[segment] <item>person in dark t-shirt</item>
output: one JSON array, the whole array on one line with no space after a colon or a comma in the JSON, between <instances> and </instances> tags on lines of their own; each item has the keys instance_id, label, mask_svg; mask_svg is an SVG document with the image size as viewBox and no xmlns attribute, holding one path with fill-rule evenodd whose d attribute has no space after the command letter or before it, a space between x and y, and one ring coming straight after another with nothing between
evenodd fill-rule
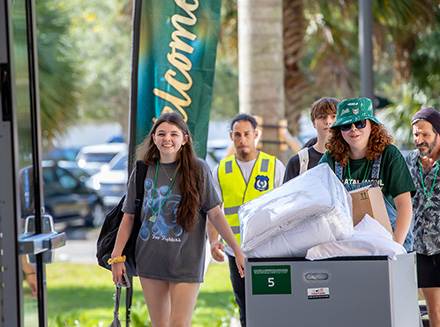
<instances>
[{"instance_id":1,"label":"person in dark t-shirt","mask_svg":"<svg viewBox=\"0 0 440 327\"><path fill-rule=\"evenodd\" d=\"M196 157L188 127L180 115L174 112L165 113L158 117L149 134L137 150L137 156L149 167L144 182L144 196L141 209L141 227L136 240L136 267L151 320L153 326L190 326L192 314L204 273L207 218L219 233L228 243L234 252L236 268L242 278L244 275L244 257L240 247L220 207L220 200L212 183L212 177L206 162ZM123 284L123 275L126 271L125 258L122 253L132 231L135 217L136 185L136 169L134 169L129 181L123 209L124 215L119 228L114 248L109 262L112 266L113 280L115 284Z\"/></svg>"},{"instance_id":2,"label":"person in dark t-shirt","mask_svg":"<svg viewBox=\"0 0 440 327\"><path fill-rule=\"evenodd\" d=\"M290 158L286 167L284 178L284 183L304 172L307 170L316 166L326 150L325 145L330 135L330 127L335 122L336 118L338 100L333 98L326 97L318 100L312 104L310 116L314 127L317 132L316 143L309 147L305 145L303 149L297 154Z\"/></svg>"}]
</instances>

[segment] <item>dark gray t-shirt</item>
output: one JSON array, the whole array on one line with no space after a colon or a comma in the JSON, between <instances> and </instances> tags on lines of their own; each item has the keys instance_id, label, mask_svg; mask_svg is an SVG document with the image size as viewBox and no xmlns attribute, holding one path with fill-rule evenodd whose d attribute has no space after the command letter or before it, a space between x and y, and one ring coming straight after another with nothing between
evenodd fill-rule
<instances>
[{"instance_id":1,"label":"dark gray t-shirt","mask_svg":"<svg viewBox=\"0 0 440 327\"><path fill-rule=\"evenodd\" d=\"M284 183L298 176L300 172L300 168L299 155L297 154L292 157L289 160L286 167L284 178ZM308 153L309 159L307 169L310 169L318 165L319 162L323 154L315 150L312 145L312 147L308 148Z\"/></svg>"},{"instance_id":2,"label":"dark gray t-shirt","mask_svg":"<svg viewBox=\"0 0 440 327\"><path fill-rule=\"evenodd\" d=\"M169 195L160 210L160 205L166 197L171 182L168 176L172 178L177 166L176 162L159 166L157 175L156 190L152 199L153 194L156 166L149 166L144 185L144 196L141 213L142 226L137 240L136 251L136 261L138 273L140 277L173 282L203 282L205 256L206 224L206 212L213 208L221 203L213 186L211 173L205 162L199 158L199 163L203 173L204 190L197 223L191 232L185 232L176 222L176 215L181 195L179 187L179 174L175 179ZM136 194L135 181L135 169L131 174L128 186L126 199L123 208L124 213L134 214ZM152 215L151 208L152 200L154 213L159 210L155 222L149 220Z\"/></svg>"}]
</instances>

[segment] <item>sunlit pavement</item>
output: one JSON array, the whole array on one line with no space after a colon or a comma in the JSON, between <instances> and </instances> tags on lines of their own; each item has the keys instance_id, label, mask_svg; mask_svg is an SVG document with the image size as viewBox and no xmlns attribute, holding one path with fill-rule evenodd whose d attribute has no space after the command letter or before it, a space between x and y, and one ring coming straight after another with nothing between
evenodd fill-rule
<instances>
[{"instance_id":1,"label":"sunlit pavement","mask_svg":"<svg viewBox=\"0 0 440 327\"><path fill-rule=\"evenodd\" d=\"M100 230L92 230L84 228L78 227L76 228L68 227L62 230L56 227L56 231L65 231L67 238L66 245L62 247L55 250L55 260L76 263L97 263L96 256L96 241Z\"/></svg>"}]
</instances>

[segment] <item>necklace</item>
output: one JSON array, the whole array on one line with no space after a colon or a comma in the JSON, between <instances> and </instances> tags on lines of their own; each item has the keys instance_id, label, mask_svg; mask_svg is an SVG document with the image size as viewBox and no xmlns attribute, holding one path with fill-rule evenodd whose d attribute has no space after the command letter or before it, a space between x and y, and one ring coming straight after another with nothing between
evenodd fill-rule
<instances>
[{"instance_id":1,"label":"necklace","mask_svg":"<svg viewBox=\"0 0 440 327\"><path fill-rule=\"evenodd\" d=\"M172 179L167 173L165 169L162 164L162 162L161 164L159 160L160 165L165 173L167 177L171 182L172 180Z\"/></svg>"},{"instance_id":2,"label":"necklace","mask_svg":"<svg viewBox=\"0 0 440 327\"><path fill-rule=\"evenodd\" d=\"M151 203L151 212L154 214L148 220L154 223L156 221L157 217L157 216L165 202L169 196L172 187L176 176L177 174L177 168L174 175L172 179L170 179L171 181L168 191L164 199L160 205L157 211L154 211L153 207L155 191L156 190L157 174L158 176L159 159L156 166L154 185Z\"/></svg>"},{"instance_id":3,"label":"necklace","mask_svg":"<svg viewBox=\"0 0 440 327\"><path fill-rule=\"evenodd\" d=\"M419 165L420 170L422 187L423 187L423 191L427 199L427 200L424 206L424 209L427 209L433 206L434 204L432 200L431 199L437 176L437 173L439 168L439 164L437 161L437 166L435 172L434 178L430 192L429 197L428 194L426 192L424 182L423 174L422 169L422 165L420 157L419 156L419 160L420 166Z\"/></svg>"},{"instance_id":4,"label":"necklace","mask_svg":"<svg viewBox=\"0 0 440 327\"><path fill-rule=\"evenodd\" d=\"M348 161L348 166L347 164L349 178L351 189L354 190L353 183L352 185L352 180L350 168L350 158ZM362 182L361 187L363 187L370 164L370 160L369 162L368 160L367 165Z\"/></svg>"}]
</instances>

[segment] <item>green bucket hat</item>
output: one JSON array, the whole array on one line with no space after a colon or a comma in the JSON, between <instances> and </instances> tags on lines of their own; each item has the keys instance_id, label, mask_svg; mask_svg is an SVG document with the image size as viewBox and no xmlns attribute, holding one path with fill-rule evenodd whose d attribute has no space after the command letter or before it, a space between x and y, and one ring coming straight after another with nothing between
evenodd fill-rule
<instances>
[{"instance_id":1,"label":"green bucket hat","mask_svg":"<svg viewBox=\"0 0 440 327\"><path fill-rule=\"evenodd\" d=\"M338 103L337 110L337 117L335 123L330 127L333 128L347 124L351 124L362 120L367 119L371 120L380 125L382 124L373 116L373 110L372 101L368 98L355 98L343 100Z\"/></svg>"}]
</instances>

